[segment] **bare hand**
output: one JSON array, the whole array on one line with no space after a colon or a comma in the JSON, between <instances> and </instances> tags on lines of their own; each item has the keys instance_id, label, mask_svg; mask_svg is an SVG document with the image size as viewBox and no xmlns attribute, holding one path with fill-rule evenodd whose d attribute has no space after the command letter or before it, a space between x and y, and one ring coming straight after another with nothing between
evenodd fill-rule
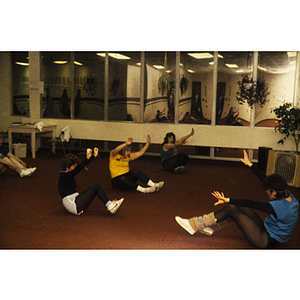
<instances>
[{"instance_id":1,"label":"bare hand","mask_svg":"<svg viewBox=\"0 0 300 300\"><path fill-rule=\"evenodd\" d=\"M151 143L151 138L149 134L147 136L147 143L151 144L149 143Z\"/></svg>"},{"instance_id":2,"label":"bare hand","mask_svg":"<svg viewBox=\"0 0 300 300\"><path fill-rule=\"evenodd\" d=\"M239 160L244 163L246 165L250 167L253 165L250 161L247 153L244 149L243 151L244 155L244 158Z\"/></svg>"},{"instance_id":3,"label":"bare hand","mask_svg":"<svg viewBox=\"0 0 300 300\"><path fill-rule=\"evenodd\" d=\"M215 201L214 206L221 204L228 203L230 200L230 198L227 198L225 197L223 192L221 193L217 192L219 191L215 191L211 193L216 199L217 197L218 202L216 202Z\"/></svg>"},{"instance_id":4,"label":"bare hand","mask_svg":"<svg viewBox=\"0 0 300 300\"><path fill-rule=\"evenodd\" d=\"M134 140L130 137L129 137L126 142L126 145L131 145L133 141Z\"/></svg>"},{"instance_id":5,"label":"bare hand","mask_svg":"<svg viewBox=\"0 0 300 300\"><path fill-rule=\"evenodd\" d=\"M89 159L90 159L90 158L92 154L92 149L88 148L86 151L86 158Z\"/></svg>"},{"instance_id":6,"label":"bare hand","mask_svg":"<svg viewBox=\"0 0 300 300\"><path fill-rule=\"evenodd\" d=\"M97 157L98 155L98 148L96 147L94 147L94 157Z\"/></svg>"},{"instance_id":7,"label":"bare hand","mask_svg":"<svg viewBox=\"0 0 300 300\"><path fill-rule=\"evenodd\" d=\"M193 127L190 135L194 135L194 130Z\"/></svg>"}]
</instances>

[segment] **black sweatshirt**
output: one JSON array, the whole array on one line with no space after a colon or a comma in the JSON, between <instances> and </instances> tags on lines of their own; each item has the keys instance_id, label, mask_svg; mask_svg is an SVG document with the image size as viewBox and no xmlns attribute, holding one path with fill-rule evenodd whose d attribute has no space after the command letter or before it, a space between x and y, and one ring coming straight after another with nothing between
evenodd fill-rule
<instances>
[{"instance_id":1,"label":"black sweatshirt","mask_svg":"<svg viewBox=\"0 0 300 300\"><path fill-rule=\"evenodd\" d=\"M77 185L76 181L74 177L86 166L94 159L94 158L93 154L90 159L85 158L80 164L78 164L74 170L67 172L65 172L61 171L59 175L58 184L58 189L62 199L67 196L76 192Z\"/></svg>"}]
</instances>

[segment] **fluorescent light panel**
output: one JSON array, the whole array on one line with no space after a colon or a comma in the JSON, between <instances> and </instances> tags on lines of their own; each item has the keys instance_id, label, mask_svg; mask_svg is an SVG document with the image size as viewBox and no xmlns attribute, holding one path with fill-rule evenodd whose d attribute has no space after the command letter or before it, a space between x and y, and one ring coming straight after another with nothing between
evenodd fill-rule
<instances>
[{"instance_id":1,"label":"fluorescent light panel","mask_svg":"<svg viewBox=\"0 0 300 300\"><path fill-rule=\"evenodd\" d=\"M123 55L119 53L108 53L109 56L116 59L123 60L127 60L131 59L130 57ZM105 53L97 53L98 56L105 57Z\"/></svg>"}]
</instances>

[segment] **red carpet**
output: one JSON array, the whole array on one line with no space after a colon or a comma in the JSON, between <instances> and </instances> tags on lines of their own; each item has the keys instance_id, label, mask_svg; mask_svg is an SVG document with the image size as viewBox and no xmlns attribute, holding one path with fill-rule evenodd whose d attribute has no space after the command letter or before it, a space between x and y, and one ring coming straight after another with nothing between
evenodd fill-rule
<instances>
[{"instance_id":1,"label":"red carpet","mask_svg":"<svg viewBox=\"0 0 300 300\"><path fill-rule=\"evenodd\" d=\"M61 163L62 153L46 158L47 152L39 150L35 160L30 158L24 159L28 166L37 166L37 171L29 178L20 178L17 173L10 170L4 175L0 175L0 249L7 249L253 249L246 239L233 222L220 231L209 237L198 234L191 236L176 223L174 217L178 215L187 218L214 211L214 199L210 193L215 190L222 191L229 197L241 197L263 201L267 201L267 197L261 186L259 181L251 171L241 163L198 160L190 160L184 173L176 175L163 170L158 157L145 156L131 163L131 169L138 168L148 175L153 181L165 181L165 185L159 192L152 194L143 194L132 191L124 191L114 190L111 185L108 167L108 154L104 153L89 165L89 171L83 171L77 176L78 190L80 191L98 182L104 189L110 199L118 199L124 196L125 200L117 213L112 215L106 211L106 207L96 198L89 208L80 216L71 215L63 207L57 188L57 181ZM300 249L300 225L298 221L292 240L277 248L281 249ZM291 192L300 200L300 190L292 187ZM261 217L265 217L265 213L260 213Z\"/></svg>"}]
</instances>

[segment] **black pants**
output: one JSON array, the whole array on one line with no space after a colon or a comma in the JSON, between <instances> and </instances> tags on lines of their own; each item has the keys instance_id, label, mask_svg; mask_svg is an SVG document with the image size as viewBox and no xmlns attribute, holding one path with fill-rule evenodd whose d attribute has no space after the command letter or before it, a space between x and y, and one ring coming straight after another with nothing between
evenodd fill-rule
<instances>
[{"instance_id":1,"label":"black pants","mask_svg":"<svg viewBox=\"0 0 300 300\"><path fill-rule=\"evenodd\" d=\"M188 162L189 158L187 154L183 153L179 153L179 154L172 156L172 157L165 160L162 163L163 168L168 171L173 171L176 167L181 166L183 166Z\"/></svg>"},{"instance_id":2,"label":"black pants","mask_svg":"<svg viewBox=\"0 0 300 300\"><path fill-rule=\"evenodd\" d=\"M95 197L96 195L105 205L109 200L105 192L99 184L97 184L87 189L78 195L75 200L75 203L77 207L77 213L79 213L84 210L91 204Z\"/></svg>"},{"instance_id":3,"label":"black pants","mask_svg":"<svg viewBox=\"0 0 300 300\"><path fill-rule=\"evenodd\" d=\"M142 183L147 184L150 179L141 171L137 169L134 169L122 175L112 178L111 182L112 182L113 187L117 189L132 189L136 190L137 186L138 186L137 182L139 179Z\"/></svg>"},{"instance_id":4,"label":"black pants","mask_svg":"<svg viewBox=\"0 0 300 300\"><path fill-rule=\"evenodd\" d=\"M214 215L217 220L217 224L229 218L233 220L241 231L246 237L253 247L264 249L265 248L271 248L277 245L278 243L275 239L271 238L264 226L264 222L251 208L245 207L241 207L233 205L228 205L218 211L214 212Z\"/></svg>"}]
</instances>

